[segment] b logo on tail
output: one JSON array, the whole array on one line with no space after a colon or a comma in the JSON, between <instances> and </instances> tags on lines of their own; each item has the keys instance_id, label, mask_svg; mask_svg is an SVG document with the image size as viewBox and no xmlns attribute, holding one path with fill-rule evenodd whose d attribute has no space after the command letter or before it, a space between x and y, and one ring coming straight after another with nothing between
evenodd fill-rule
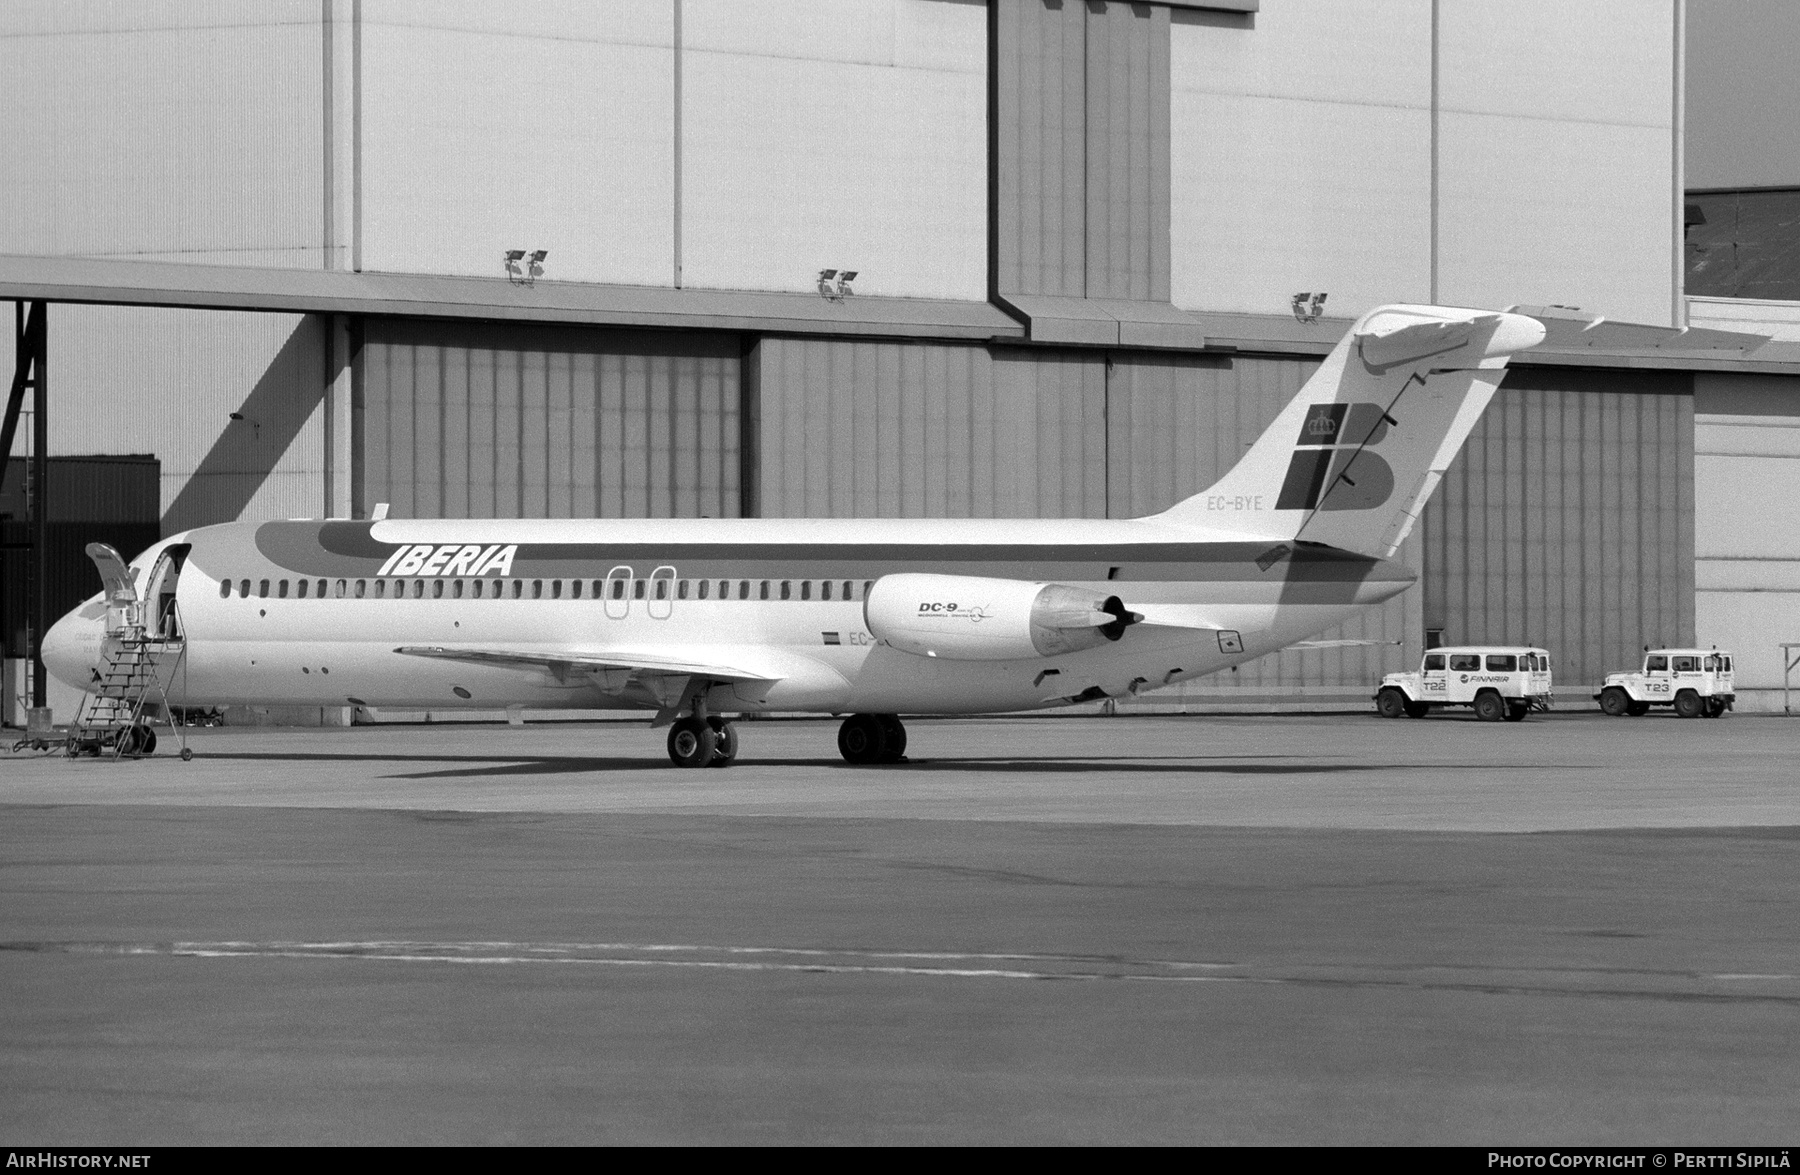
<instances>
[{"instance_id":1,"label":"b logo on tail","mask_svg":"<svg viewBox=\"0 0 1800 1175\"><path fill-rule=\"evenodd\" d=\"M1368 447L1380 444L1394 423L1378 403L1317 403L1308 409L1275 508L1287 510L1366 510L1382 506L1393 494L1395 479L1391 466Z\"/></svg>"}]
</instances>

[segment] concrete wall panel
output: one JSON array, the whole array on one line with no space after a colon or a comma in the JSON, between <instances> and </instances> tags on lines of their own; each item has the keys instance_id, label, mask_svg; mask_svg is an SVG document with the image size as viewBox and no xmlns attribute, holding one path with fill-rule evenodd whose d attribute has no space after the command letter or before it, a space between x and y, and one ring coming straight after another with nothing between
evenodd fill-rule
<instances>
[{"instance_id":1,"label":"concrete wall panel","mask_svg":"<svg viewBox=\"0 0 1800 1175\"><path fill-rule=\"evenodd\" d=\"M1666 0L1633 0L1603 9L1527 0L1512 4L1444 3L1440 31L1440 299L1456 304L1497 307L1515 303L1563 302L1629 321L1669 323L1673 312L1673 6Z\"/></svg>"},{"instance_id":2,"label":"concrete wall panel","mask_svg":"<svg viewBox=\"0 0 1800 1175\"><path fill-rule=\"evenodd\" d=\"M673 7L665 0L619 0L596 6L496 6L471 0L427 3L365 0L363 7L363 268L374 270L502 276L502 250L548 248L548 279L670 286L674 279L674 170Z\"/></svg>"},{"instance_id":3,"label":"concrete wall panel","mask_svg":"<svg viewBox=\"0 0 1800 1175\"><path fill-rule=\"evenodd\" d=\"M1329 313L1353 315L1385 301L1425 300L1429 292L1430 158L1430 0L1400 0L1354 5L1299 1L1264 7L1253 26L1176 13L1171 33L1172 294L1176 306L1197 310L1282 314L1294 291L1327 291Z\"/></svg>"},{"instance_id":4,"label":"concrete wall panel","mask_svg":"<svg viewBox=\"0 0 1800 1175\"><path fill-rule=\"evenodd\" d=\"M44 0L18 0L0 18L0 134L9 162L0 172L0 252L117 257L245 265L319 267L324 257L322 24L319 0L281 0L257 5L179 0L73 5Z\"/></svg>"},{"instance_id":5,"label":"concrete wall panel","mask_svg":"<svg viewBox=\"0 0 1800 1175\"><path fill-rule=\"evenodd\" d=\"M858 270L857 290L880 295L981 299L986 295L986 16L982 5L929 0L684 0L682 269L686 286L811 291L821 268Z\"/></svg>"}]
</instances>

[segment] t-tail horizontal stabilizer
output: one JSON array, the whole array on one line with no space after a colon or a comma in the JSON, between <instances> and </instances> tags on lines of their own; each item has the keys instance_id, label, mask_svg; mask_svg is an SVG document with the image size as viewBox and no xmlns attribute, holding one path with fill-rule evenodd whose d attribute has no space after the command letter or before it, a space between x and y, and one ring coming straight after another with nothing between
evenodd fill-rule
<instances>
[{"instance_id":1,"label":"t-tail horizontal stabilizer","mask_svg":"<svg viewBox=\"0 0 1800 1175\"><path fill-rule=\"evenodd\" d=\"M1395 305L1376 308L1363 316L1236 466L1214 486L1157 516L1159 521L1239 532L1276 543L1300 539L1385 558L1395 553L1497 388L1510 355L1543 342L1546 331L1538 320L1518 314L1428 306Z\"/></svg>"}]
</instances>

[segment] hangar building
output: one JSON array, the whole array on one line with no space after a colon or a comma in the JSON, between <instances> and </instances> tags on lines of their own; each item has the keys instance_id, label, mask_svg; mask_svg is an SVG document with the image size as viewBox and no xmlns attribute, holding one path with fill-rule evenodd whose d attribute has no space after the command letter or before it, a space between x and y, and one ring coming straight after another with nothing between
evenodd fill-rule
<instances>
[{"instance_id":1,"label":"hangar building","mask_svg":"<svg viewBox=\"0 0 1800 1175\"><path fill-rule=\"evenodd\" d=\"M162 532L237 518L411 516L1011 516L1134 516L1200 490L1233 462L1360 312L1385 301L1570 307L1624 322L1725 327L1774 337L1732 350L1621 332L1524 356L1403 550L1421 585L1327 640L1129 703L1190 709L1360 704L1381 673L1415 661L1426 639L1543 643L1572 695L1653 642L1711 642L1737 650L1742 708L1780 706L1778 641L1800 641L1800 516L1785 507L1800 487L1800 321L1791 302L1684 296L1683 0L1622 0L1601 10L1544 0L699 0L492 4L469 0L146 0L131 5L18 0L0 13L0 297L45 305L50 455L152 454L160 463Z\"/></svg>"}]
</instances>

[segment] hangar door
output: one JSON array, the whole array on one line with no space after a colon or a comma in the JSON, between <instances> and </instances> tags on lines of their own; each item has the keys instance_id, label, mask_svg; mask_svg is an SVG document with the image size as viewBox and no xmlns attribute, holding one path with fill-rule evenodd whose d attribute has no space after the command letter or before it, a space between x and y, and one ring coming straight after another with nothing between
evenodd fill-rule
<instances>
[{"instance_id":1,"label":"hangar door","mask_svg":"<svg viewBox=\"0 0 1800 1175\"><path fill-rule=\"evenodd\" d=\"M388 502L395 517L736 517L740 512L740 346L735 335L707 335L372 319L367 322L355 374L354 410L360 412L357 505L364 518L376 503Z\"/></svg>"},{"instance_id":2,"label":"hangar door","mask_svg":"<svg viewBox=\"0 0 1800 1175\"><path fill-rule=\"evenodd\" d=\"M1514 366L1420 519L1424 546L1424 625L1442 631L1445 643L1535 643L1552 651L1558 685L1568 704L1587 704L1575 688L1597 685L1608 671L1636 664L1644 644L1692 643L1694 636L1694 430L1692 376L1679 373L1602 371Z\"/></svg>"}]
</instances>

